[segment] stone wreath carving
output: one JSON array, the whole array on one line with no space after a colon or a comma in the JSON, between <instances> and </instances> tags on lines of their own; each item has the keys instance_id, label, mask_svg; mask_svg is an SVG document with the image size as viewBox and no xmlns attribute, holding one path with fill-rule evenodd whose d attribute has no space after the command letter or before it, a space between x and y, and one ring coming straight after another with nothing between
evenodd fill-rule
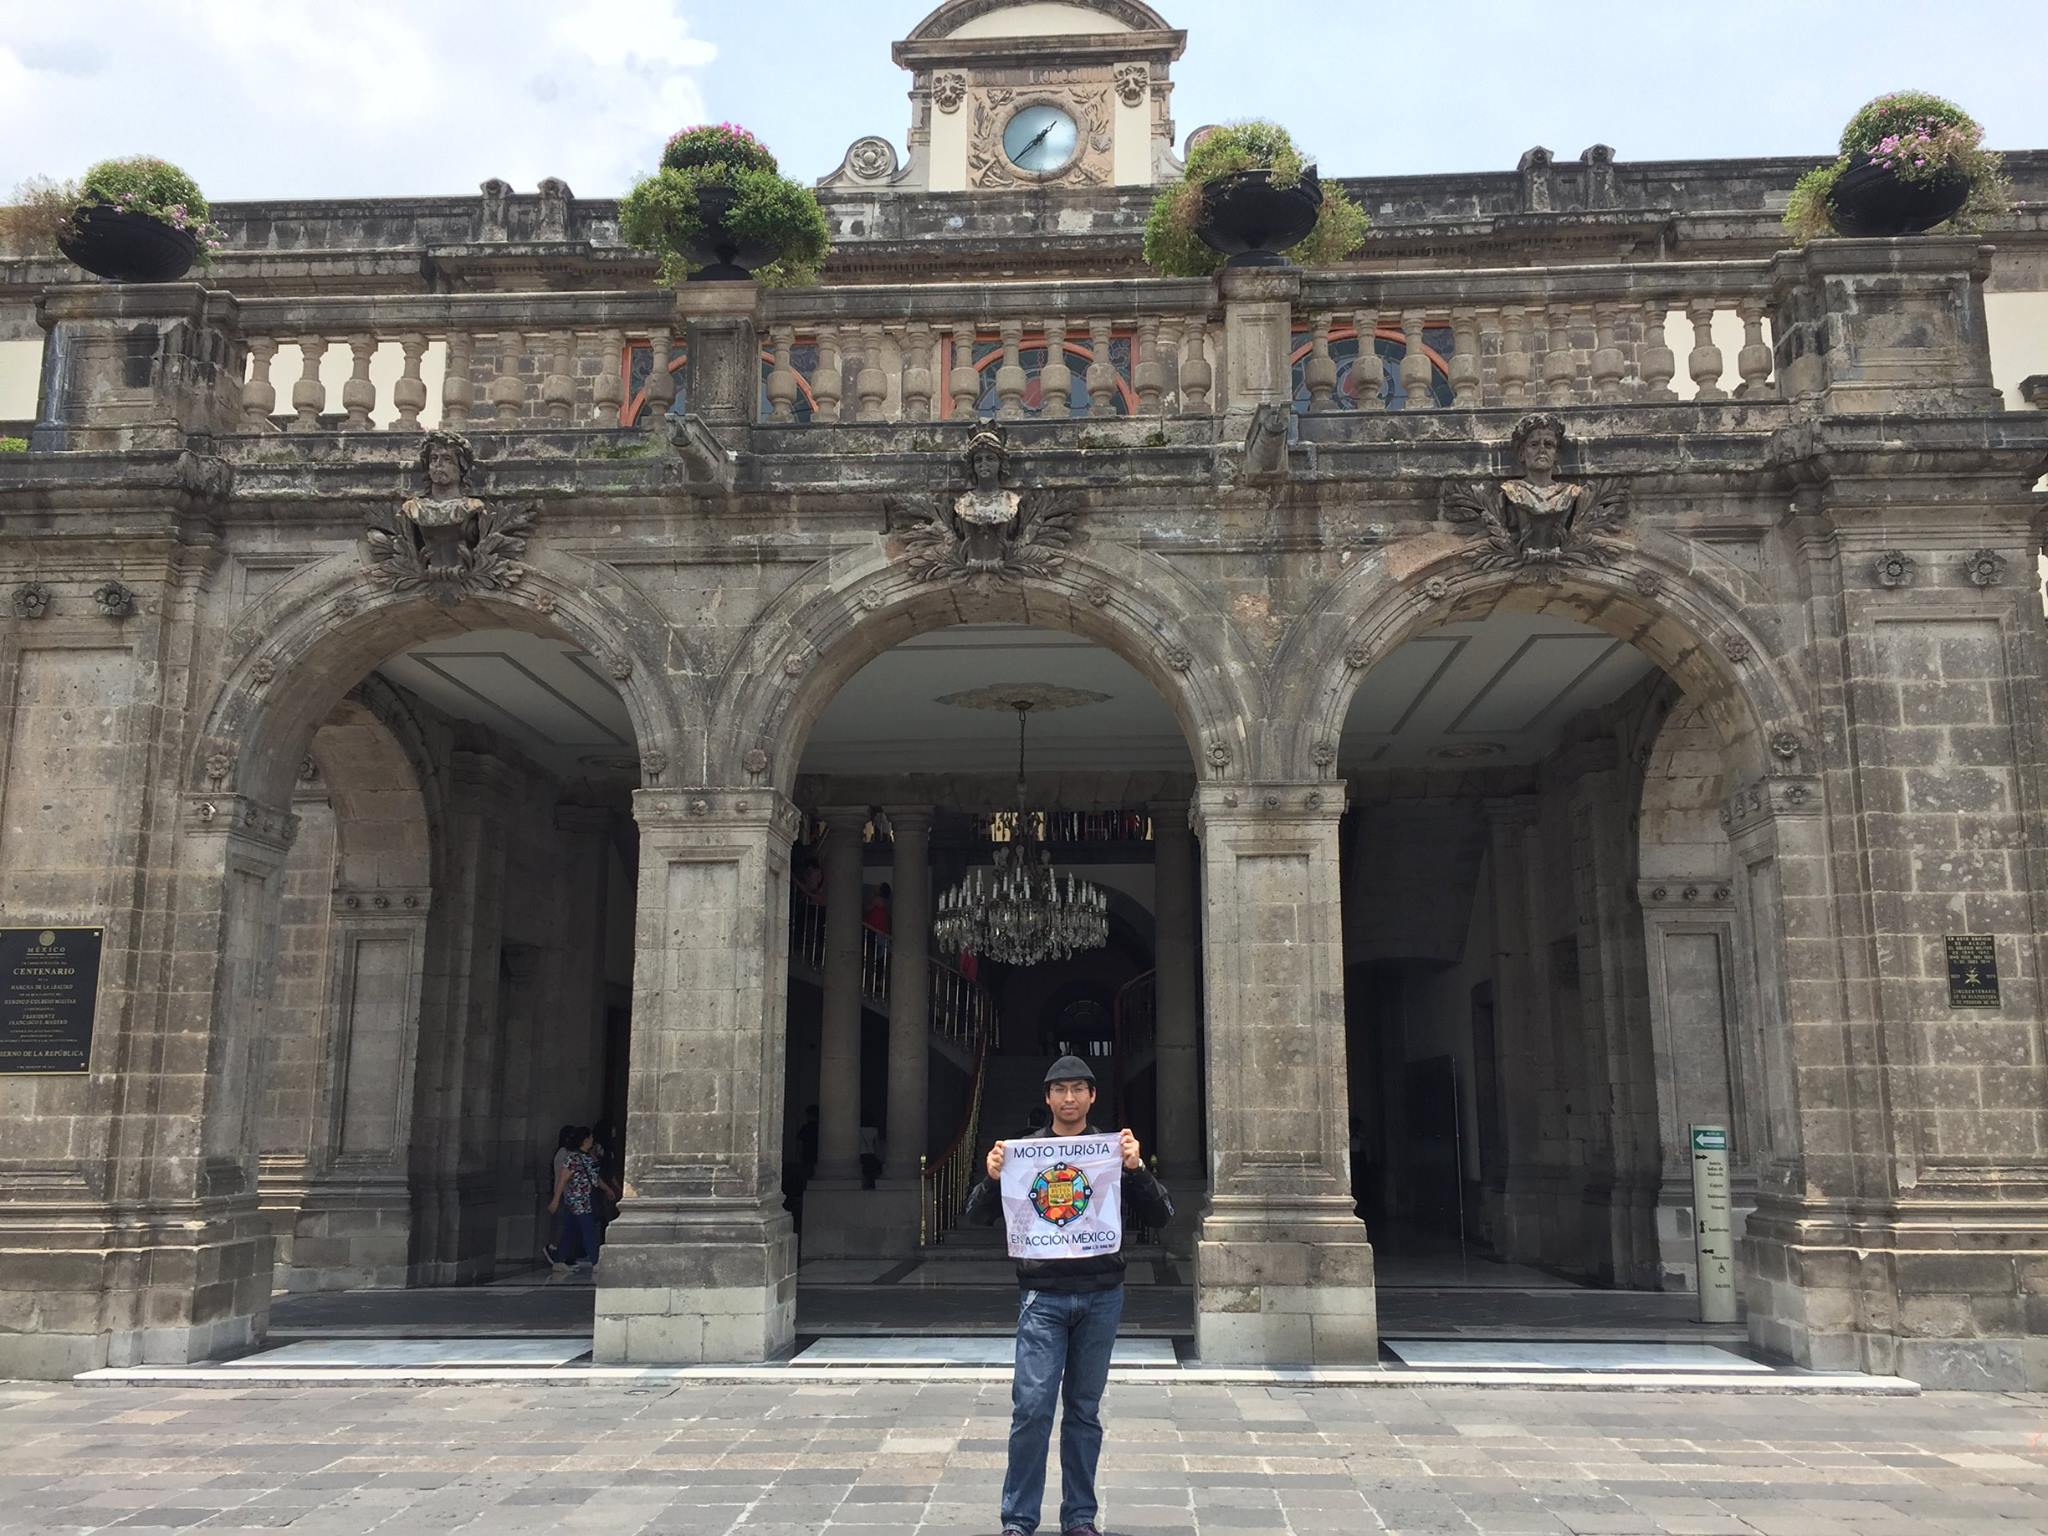
<instances>
[{"instance_id":1,"label":"stone wreath carving","mask_svg":"<svg viewBox=\"0 0 2048 1536\"><path fill-rule=\"evenodd\" d=\"M897 499L889 503L891 525L900 528L909 572L918 581L964 582L977 590L1029 576L1048 577L1061 569L1081 509L1069 495L1043 490L1021 493L1002 486L1008 456L1002 429L986 423L971 437L965 456L969 487L946 503L935 497Z\"/></svg>"},{"instance_id":2,"label":"stone wreath carving","mask_svg":"<svg viewBox=\"0 0 2048 1536\"><path fill-rule=\"evenodd\" d=\"M1581 484L1559 480L1556 473L1567 438L1561 418L1546 412L1526 415L1513 430L1509 446L1523 473L1521 478L1493 482L1445 481L1439 494L1442 517L1477 536L1464 557L1480 570L1509 569L1519 578L1557 585L1570 567L1606 567L1624 551L1605 536L1618 531L1629 515L1629 482L1625 477Z\"/></svg>"},{"instance_id":3,"label":"stone wreath carving","mask_svg":"<svg viewBox=\"0 0 2048 1536\"><path fill-rule=\"evenodd\" d=\"M438 605L451 608L476 593L512 590L526 575L521 561L535 519L531 508L494 508L464 492L466 479L474 465L474 454L466 440L458 434L436 430L425 435L417 465L426 483L426 494L405 498L394 511L374 515L366 533L374 572L395 592L422 590Z\"/></svg>"}]
</instances>

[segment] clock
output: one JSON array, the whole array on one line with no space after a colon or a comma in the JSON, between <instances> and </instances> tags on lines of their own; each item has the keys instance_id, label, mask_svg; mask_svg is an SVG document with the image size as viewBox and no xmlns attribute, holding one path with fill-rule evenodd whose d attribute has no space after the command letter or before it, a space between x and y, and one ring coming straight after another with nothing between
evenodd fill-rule
<instances>
[{"instance_id":1,"label":"clock","mask_svg":"<svg viewBox=\"0 0 2048 1536\"><path fill-rule=\"evenodd\" d=\"M1016 169L1030 175L1043 177L1057 174L1070 164L1079 149L1078 125L1072 115L1057 106L1039 102L1019 108L1009 119L1002 132L1002 146L1006 157Z\"/></svg>"}]
</instances>

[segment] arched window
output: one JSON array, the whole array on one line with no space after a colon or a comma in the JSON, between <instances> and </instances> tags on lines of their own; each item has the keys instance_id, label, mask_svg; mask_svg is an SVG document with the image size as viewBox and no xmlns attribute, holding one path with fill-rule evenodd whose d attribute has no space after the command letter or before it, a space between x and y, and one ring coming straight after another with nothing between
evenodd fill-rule
<instances>
[{"instance_id":1,"label":"arched window","mask_svg":"<svg viewBox=\"0 0 2048 1536\"><path fill-rule=\"evenodd\" d=\"M1359 385L1370 377L1370 370L1357 369L1360 353L1356 327L1332 326L1330 353L1337 370L1336 409L1357 410ZM1404 408L1408 393L1400 378L1401 364L1406 356L1406 344L1401 332L1378 331L1373 342L1380 368L1374 391L1389 411ZM1423 350L1431 365L1431 392L1438 407L1449 407L1455 398L1448 378L1446 361L1453 344L1449 327L1433 327L1423 331ZM1292 371L1293 409L1304 414L1310 404L1305 378L1305 363L1312 349L1311 335L1306 329L1293 332Z\"/></svg>"}]
</instances>

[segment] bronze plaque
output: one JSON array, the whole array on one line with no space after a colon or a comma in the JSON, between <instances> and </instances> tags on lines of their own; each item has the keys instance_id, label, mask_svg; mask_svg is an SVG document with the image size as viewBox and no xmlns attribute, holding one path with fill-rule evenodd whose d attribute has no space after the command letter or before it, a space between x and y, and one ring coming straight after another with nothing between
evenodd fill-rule
<instances>
[{"instance_id":1,"label":"bronze plaque","mask_svg":"<svg viewBox=\"0 0 2048 1536\"><path fill-rule=\"evenodd\" d=\"M1999 1008L2001 1003L1994 937L1986 935L1946 935L1945 939L1949 989L1949 1006L1953 1008Z\"/></svg>"},{"instance_id":2,"label":"bronze plaque","mask_svg":"<svg viewBox=\"0 0 2048 1536\"><path fill-rule=\"evenodd\" d=\"M71 1074L87 1072L93 1028L103 929L93 928L0 928L0 1074Z\"/></svg>"}]
</instances>

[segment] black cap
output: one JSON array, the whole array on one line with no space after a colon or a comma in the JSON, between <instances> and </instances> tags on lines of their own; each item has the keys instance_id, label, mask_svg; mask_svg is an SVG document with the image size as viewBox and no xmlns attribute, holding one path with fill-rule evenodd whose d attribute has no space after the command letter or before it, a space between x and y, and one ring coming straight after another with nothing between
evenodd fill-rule
<instances>
[{"instance_id":1,"label":"black cap","mask_svg":"<svg viewBox=\"0 0 2048 1536\"><path fill-rule=\"evenodd\" d=\"M1091 1086L1095 1084L1095 1075L1086 1062L1072 1055L1064 1055L1054 1062L1043 1082L1048 1085L1056 1082L1079 1080L1088 1082Z\"/></svg>"}]
</instances>

